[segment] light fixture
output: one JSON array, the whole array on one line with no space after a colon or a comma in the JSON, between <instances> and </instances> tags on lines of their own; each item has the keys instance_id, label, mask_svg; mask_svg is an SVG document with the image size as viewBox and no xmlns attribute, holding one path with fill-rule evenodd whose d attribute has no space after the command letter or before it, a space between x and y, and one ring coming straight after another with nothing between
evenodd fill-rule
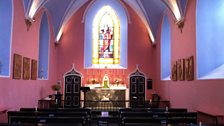
<instances>
[{"instance_id":1,"label":"light fixture","mask_svg":"<svg viewBox=\"0 0 224 126\"><path fill-rule=\"evenodd\" d=\"M182 34L182 30L184 26L184 18L182 18L176 22L176 24L180 30Z\"/></svg>"},{"instance_id":2,"label":"light fixture","mask_svg":"<svg viewBox=\"0 0 224 126\"><path fill-rule=\"evenodd\" d=\"M25 19L25 23L27 27L27 31L28 31L32 24L35 20L33 17L33 19L28 17L26 18Z\"/></svg>"}]
</instances>

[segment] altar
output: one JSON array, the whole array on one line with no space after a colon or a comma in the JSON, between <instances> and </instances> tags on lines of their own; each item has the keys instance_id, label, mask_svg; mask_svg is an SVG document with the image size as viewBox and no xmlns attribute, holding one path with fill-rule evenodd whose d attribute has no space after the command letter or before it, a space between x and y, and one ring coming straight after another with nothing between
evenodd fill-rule
<instances>
[{"instance_id":1,"label":"altar","mask_svg":"<svg viewBox=\"0 0 224 126\"><path fill-rule=\"evenodd\" d=\"M126 105L125 101L128 100L128 88L123 84L116 85L116 84L111 85L107 88L103 88L100 84L87 84L84 86L89 87L90 87L90 92L89 90L86 94L86 107L89 107L97 109L102 109L102 108L106 109L111 109L125 107Z\"/></svg>"}]
</instances>

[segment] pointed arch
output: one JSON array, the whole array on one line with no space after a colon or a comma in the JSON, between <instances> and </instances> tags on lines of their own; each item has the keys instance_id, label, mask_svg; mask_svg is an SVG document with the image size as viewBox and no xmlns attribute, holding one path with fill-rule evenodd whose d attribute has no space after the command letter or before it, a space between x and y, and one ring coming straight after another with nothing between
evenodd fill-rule
<instances>
[{"instance_id":1,"label":"pointed arch","mask_svg":"<svg viewBox=\"0 0 224 126\"><path fill-rule=\"evenodd\" d=\"M170 72L171 68L170 68L171 66L171 59L170 61L171 53L171 40L170 25L169 20L167 16L168 15L164 15L163 20L161 36L161 79L164 80L170 80L170 76L171 70Z\"/></svg>"},{"instance_id":2,"label":"pointed arch","mask_svg":"<svg viewBox=\"0 0 224 126\"><path fill-rule=\"evenodd\" d=\"M48 20L46 12L45 12L42 17L39 34L40 35L39 38L39 56L38 73L38 78L41 79L48 79L49 63L49 53L50 37Z\"/></svg>"},{"instance_id":3,"label":"pointed arch","mask_svg":"<svg viewBox=\"0 0 224 126\"><path fill-rule=\"evenodd\" d=\"M0 0L0 35L0 70L0 76L3 77L9 77L10 75L10 71L11 47L12 34L13 18L13 1L11 0Z\"/></svg>"},{"instance_id":4,"label":"pointed arch","mask_svg":"<svg viewBox=\"0 0 224 126\"><path fill-rule=\"evenodd\" d=\"M93 23L92 34L93 32L93 49L92 64L119 64L120 60L119 56L120 52L120 48L119 50L120 44L120 22L114 10L109 6L103 6L98 12L94 18Z\"/></svg>"},{"instance_id":5,"label":"pointed arch","mask_svg":"<svg viewBox=\"0 0 224 126\"><path fill-rule=\"evenodd\" d=\"M84 53L85 59L85 68L103 68L106 66L109 68L126 68L127 66L127 35L128 21L127 16L125 10L119 2L115 0L105 0L103 1L95 1L88 9L85 14L85 55ZM113 9L115 11L114 12L110 14L118 16L113 18L114 21L119 20L120 28L114 29L119 35L115 35L114 38L115 41L114 46L115 46L114 51L115 52L116 48L118 53L114 55L115 59L111 60L106 63L105 62L101 62L99 58L99 53L97 53L97 49L99 51L102 46L100 48L100 44L96 44L97 42L93 42L93 38L98 39L100 35L99 27L98 29L97 27L101 25L96 26L96 31L99 35L97 38L93 33L94 21L94 20L99 10L105 6L107 6ZM121 42L117 42L117 46L119 46L120 52L116 46L116 39L120 41ZM96 59L96 61L92 61L93 56ZM121 59L120 60L116 60L116 57ZM99 47L98 48L98 49L95 48ZM100 40L97 41L99 42Z\"/></svg>"}]
</instances>

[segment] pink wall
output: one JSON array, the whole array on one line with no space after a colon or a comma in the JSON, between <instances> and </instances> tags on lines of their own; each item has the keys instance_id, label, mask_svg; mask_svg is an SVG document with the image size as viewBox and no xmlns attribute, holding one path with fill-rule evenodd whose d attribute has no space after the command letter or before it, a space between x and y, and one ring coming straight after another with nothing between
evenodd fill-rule
<instances>
[{"instance_id":1,"label":"pink wall","mask_svg":"<svg viewBox=\"0 0 224 126\"><path fill-rule=\"evenodd\" d=\"M50 43L49 80L18 80L12 79L12 72L13 54L17 53L23 56L33 59L38 59L38 52L39 30L41 17L43 10L38 13L36 17L36 20L28 32L26 29L24 18L24 12L22 0L16 0L14 3L14 15L12 39L11 62L11 73L10 78L0 78L0 108L5 107L13 109L18 109L21 107L32 107L37 106L37 100L53 93L49 87L59 79L63 81L63 77L64 73L71 69L73 62L77 70L83 74L83 84L87 83L87 72L84 68L84 23L81 22L87 4L82 7L77 13L76 12L65 27L63 35L59 44L55 46L54 41L53 30L51 20L50 23L50 34L51 38ZM159 93L162 97L162 99L170 100L171 104L171 107L185 107L193 111L200 109L214 113L224 113L224 99L222 98L224 86L222 79L218 80L199 80L195 79L194 81L160 81L160 38L161 28L158 30L157 45L152 47L146 28L136 13L129 7L127 7L131 18L131 24L128 25L128 68L124 71L125 83L128 84L128 75L135 70L137 63L139 66L140 70L146 74L146 76L153 79L153 90ZM188 1L188 3L183 32L181 33L175 24L170 13L169 14L171 25L171 59L172 61L194 55L195 60L195 74L196 72L196 41L195 16L196 1ZM151 90L147 90L147 100L150 96ZM97 73L98 70L90 71L92 73ZM118 71L119 74L123 74L122 70Z\"/></svg>"},{"instance_id":2,"label":"pink wall","mask_svg":"<svg viewBox=\"0 0 224 126\"><path fill-rule=\"evenodd\" d=\"M157 80L160 82L157 86L157 90L161 96L165 99L170 100L172 107L185 107L192 111L201 110L208 112L217 114L219 113L224 114L224 108L223 110L224 103L224 99L221 97L224 95L223 91L224 87L222 79L218 80L197 80L196 77L196 71L197 73L196 64L196 25L196 1L189 0L188 3L183 31L182 34L175 24L172 18L170 18L171 28L171 61L175 61L178 59L186 58L193 55L195 62L195 81L160 81L159 74L161 72L157 73ZM160 62L160 30L159 32L157 49L158 49L156 54L157 58L157 62ZM160 71L160 66L157 66L157 71ZM169 13L169 18L172 15Z\"/></svg>"},{"instance_id":3,"label":"pink wall","mask_svg":"<svg viewBox=\"0 0 224 126\"><path fill-rule=\"evenodd\" d=\"M84 23L81 22L86 6L85 4L77 13L76 12L66 26L62 37L60 42L58 46L58 57L59 55L58 64L59 71L58 78L62 78L63 74L71 69L73 62L75 65L76 70L82 73L84 78L83 79L83 84L87 83L88 79L87 78L91 78L99 76L99 73L104 73L104 70L94 69L96 70L88 70L88 77L87 75L87 71L84 67ZM148 36L148 33L144 25L136 13L128 7L128 11L129 11L132 23L128 25L128 68L124 72L123 76L123 70L112 70L113 72L117 72L121 75L110 75L114 78L125 78L125 83L128 84L128 78L127 80L128 75L136 69L136 64L138 64L141 71L145 73L147 77L154 79L155 77L154 72L155 74L155 65L152 60L154 57L153 52L154 48L152 46ZM100 75L102 78L103 74Z\"/></svg>"},{"instance_id":4,"label":"pink wall","mask_svg":"<svg viewBox=\"0 0 224 126\"><path fill-rule=\"evenodd\" d=\"M37 14L36 19L36 20L30 28L29 31L27 31L24 19L25 15L23 5L23 1L21 0L12 1L14 2L14 15L12 38L11 61L11 73L9 78L0 78L0 108L5 107L11 109L18 109L21 107L36 107L39 99L45 97L51 93L53 93L50 88L50 85L56 83L56 69L55 69L57 64L56 57L56 52L57 53L54 46L53 38L51 35L50 45L51 54L50 52L49 72L49 80L24 80L22 79L18 80L12 79L13 71L13 54L16 53L21 55L24 57L29 57L29 58L38 60L39 33L40 24L41 18L42 13L43 15L43 11L41 11ZM51 31L50 29L51 34L53 33L52 28L51 26Z\"/></svg>"}]
</instances>

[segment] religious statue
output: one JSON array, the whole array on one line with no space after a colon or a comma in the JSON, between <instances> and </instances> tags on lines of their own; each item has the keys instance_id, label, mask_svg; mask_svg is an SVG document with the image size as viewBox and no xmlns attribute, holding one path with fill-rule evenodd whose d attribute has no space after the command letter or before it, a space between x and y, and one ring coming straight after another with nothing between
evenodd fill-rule
<instances>
[{"instance_id":1,"label":"religious statue","mask_svg":"<svg viewBox=\"0 0 224 126\"><path fill-rule=\"evenodd\" d=\"M109 88L109 78L107 74L105 74L103 78L103 82L102 80L103 84L102 82L102 88Z\"/></svg>"}]
</instances>

